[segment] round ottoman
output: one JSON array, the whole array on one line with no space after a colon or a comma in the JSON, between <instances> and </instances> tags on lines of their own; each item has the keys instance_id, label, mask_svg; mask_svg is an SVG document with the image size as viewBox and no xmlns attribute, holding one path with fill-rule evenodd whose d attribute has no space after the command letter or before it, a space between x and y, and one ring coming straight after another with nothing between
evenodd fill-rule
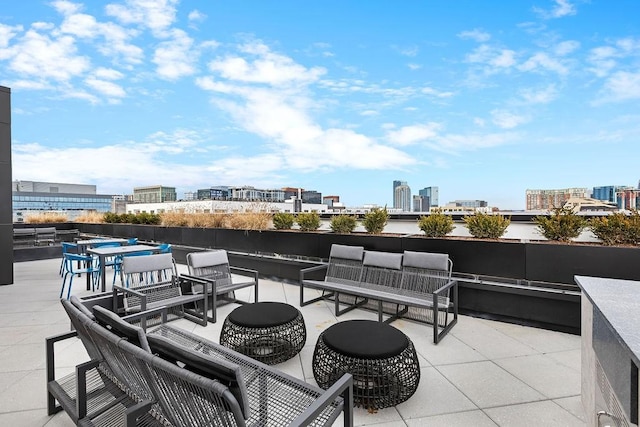
<instances>
[{"instance_id":1,"label":"round ottoman","mask_svg":"<svg viewBox=\"0 0 640 427\"><path fill-rule=\"evenodd\" d=\"M353 391L354 405L370 409L378 409L393 406L405 401L415 393L420 379L420 368L415 349L412 342L404 333L385 323L366 320L350 320L333 325L321 333L316 344L313 357L313 372L318 385L325 390L345 373L353 374Z\"/></svg>"},{"instance_id":2,"label":"round ottoman","mask_svg":"<svg viewBox=\"0 0 640 427\"><path fill-rule=\"evenodd\" d=\"M243 305L233 310L224 321L220 337L220 344L267 364L276 364L287 360L295 356L303 347L306 341L306 330L303 318L299 310L290 305L277 302L258 302L256 303Z\"/></svg>"}]
</instances>

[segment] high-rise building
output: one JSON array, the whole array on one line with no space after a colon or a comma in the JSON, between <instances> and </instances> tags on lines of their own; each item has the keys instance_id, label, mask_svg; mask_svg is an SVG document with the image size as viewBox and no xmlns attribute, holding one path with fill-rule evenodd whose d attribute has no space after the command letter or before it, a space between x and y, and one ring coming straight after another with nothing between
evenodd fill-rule
<instances>
[{"instance_id":1,"label":"high-rise building","mask_svg":"<svg viewBox=\"0 0 640 427\"><path fill-rule=\"evenodd\" d=\"M594 187L592 197L597 200L606 201L617 204L617 192L627 189L631 189L633 187L625 186L619 186L606 186Z\"/></svg>"},{"instance_id":2,"label":"high-rise building","mask_svg":"<svg viewBox=\"0 0 640 427\"><path fill-rule=\"evenodd\" d=\"M407 186L407 182L406 181L394 180L393 183L393 208L398 209L402 208L401 207L401 206L396 204L396 191L397 187L402 186Z\"/></svg>"},{"instance_id":3,"label":"high-rise building","mask_svg":"<svg viewBox=\"0 0 640 427\"><path fill-rule=\"evenodd\" d=\"M588 198L589 196L587 188L568 188L566 189L549 189L551 190L537 189L533 190L529 189L526 190L526 210L549 210L562 207L569 198Z\"/></svg>"},{"instance_id":4,"label":"high-rise building","mask_svg":"<svg viewBox=\"0 0 640 427\"><path fill-rule=\"evenodd\" d=\"M413 198L413 211L416 212L429 212L430 208L430 200L428 196L418 195L414 195Z\"/></svg>"},{"instance_id":5,"label":"high-rise building","mask_svg":"<svg viewBox=\"0 0 640 427\"><path fill-rule=\"evenodd\" d=\"M402 210L404 212L411 212L411 204L412 200L410 187L407 185L399 185L395 187L394 196L394 208Z\"/></svg>"},{"instance_id":6,"label":"high-rise building","mask_svg":"<svg viewBox=\"0 0 640 427\"><path fill-rule=\"evenodd\" d=\"M432 207L438 207L439 205L439 190L437 186L434 186L430 187L426 187L418 191L419 196L428 197L429 201L429 206Z\"/></svg>"}]
</instances>

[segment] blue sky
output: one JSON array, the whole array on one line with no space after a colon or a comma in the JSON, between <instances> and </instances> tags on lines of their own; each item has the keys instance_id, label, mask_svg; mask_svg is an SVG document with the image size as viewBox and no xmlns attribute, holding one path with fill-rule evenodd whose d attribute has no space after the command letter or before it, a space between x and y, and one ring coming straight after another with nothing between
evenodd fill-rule
<instances>
[{"instance_id":1,"label":"blue sky","mask_svg":"<svg viewBox=\"0 0 640 427\"><path fill-rule=\"evenodd\" d=\"M250 185L262 188L299 187L339 196L348 207L366 204L392 205L392 180L406 180L414 193L427 186L439 186L441 204L457 199L480 199L503 209L524 209L525 189L637 185L640 174L640 4L637 0L401 1L204 1L186 0L46 1L5 2L0 12L0 84L12 88L13 179L95 184L101 194L126 194L136 186L160 184L177 187L178 194L215 185Z\"/></svg>"}]
</instances>

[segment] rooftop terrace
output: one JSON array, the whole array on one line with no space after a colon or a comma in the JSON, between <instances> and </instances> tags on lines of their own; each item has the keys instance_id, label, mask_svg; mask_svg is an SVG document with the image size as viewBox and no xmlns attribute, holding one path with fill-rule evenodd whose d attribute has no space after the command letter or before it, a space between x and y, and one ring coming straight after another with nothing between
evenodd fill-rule
<instances>
[{"instance_id":1,"label":"rooftop terrace","mask_svg":"<svg viewBox=\"0 0 640 427\"><path fill-rule=\"evenodd\" d=\"M418 426L537 426L545 425L586 426L580 399L580 337L572 335L460 315L459 322L437 346L433 344L429 326L405 320L397 320L392 325L406 333L414 343L421 363L421 378L418 390L409 400L397 406L372 413L360 408L354 410L355 425L387 427ZM58 275L59 259L14 263L15 285L0 286L0 425L59 427L74 425L64 412L49 418L46 413L45 359L44 338L70 329L69 321L58 299L61 281ZM275 367L281 370L314 383L311 367L313 348L320 332L336 322L351 319L376 319L376 314L358 309L336 318L329 303L319 302L301 308L307 327L307 344L298 356ZM260 301L284 301L298 307L299 294L297 286L272 280L260 279ZM65 374L88 357L79 341L56 349L56 363ZM174 324L214 341L218 341L222 321L202 327L185 320L177 320ZM77 279L72 292L78 295L88 294L84 289L84 279ZM218 309L218 318L223 319L237 305L229 304ZM178 265L179 272L186 272L186 266Z\"/></svg>"}]
</instances>

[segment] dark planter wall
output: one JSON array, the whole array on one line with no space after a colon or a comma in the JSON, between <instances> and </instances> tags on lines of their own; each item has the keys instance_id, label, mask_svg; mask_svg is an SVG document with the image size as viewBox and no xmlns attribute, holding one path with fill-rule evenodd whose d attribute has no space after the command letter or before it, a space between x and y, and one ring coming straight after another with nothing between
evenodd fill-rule
<instances>
[{"instance_id":1,"label":"dark planter wall","mask_svg":"<svg viewBox=\"0 0 640 427\"><path fill-rule=\"evenodd\" d=\"M540 244L530 243L526 245L527 251L527 276L528 280L550 281L564 283L572 283L575 275L615 278L633 280L640 280L640 268L638 262L640 258L640 248L632 247L611 247L591 245Z\"/></svg>"},{"instance_id":2,"label":"dark planter wall","mask_svg":"<svg viewBox=\"0 0 640 427\"><path fill-rule=\"evenodd\" d=\"M640 268L636 266L640 255L640 247L611 247L592 245L545 243L525 243L509 241L490 241L452 238L436 239L419 236L369 235L364 233L336 234L328 232L268 231L253 231L222 229L196 229L183 227L129 226L118 224L79 224L75 226L82 232L111 235L117 230L120 237L138 237L143 240L206 248L222 248L232 251L254 254L270 254L291 255L316 259L327 259L332 243L362 246L369 250L396 252L408 250L448 253L453 260L455 272L522 280L560 283L575 285L573 278L576 274L591 276L620 278L640 281Z\"/></svg>"}]
</instances>

